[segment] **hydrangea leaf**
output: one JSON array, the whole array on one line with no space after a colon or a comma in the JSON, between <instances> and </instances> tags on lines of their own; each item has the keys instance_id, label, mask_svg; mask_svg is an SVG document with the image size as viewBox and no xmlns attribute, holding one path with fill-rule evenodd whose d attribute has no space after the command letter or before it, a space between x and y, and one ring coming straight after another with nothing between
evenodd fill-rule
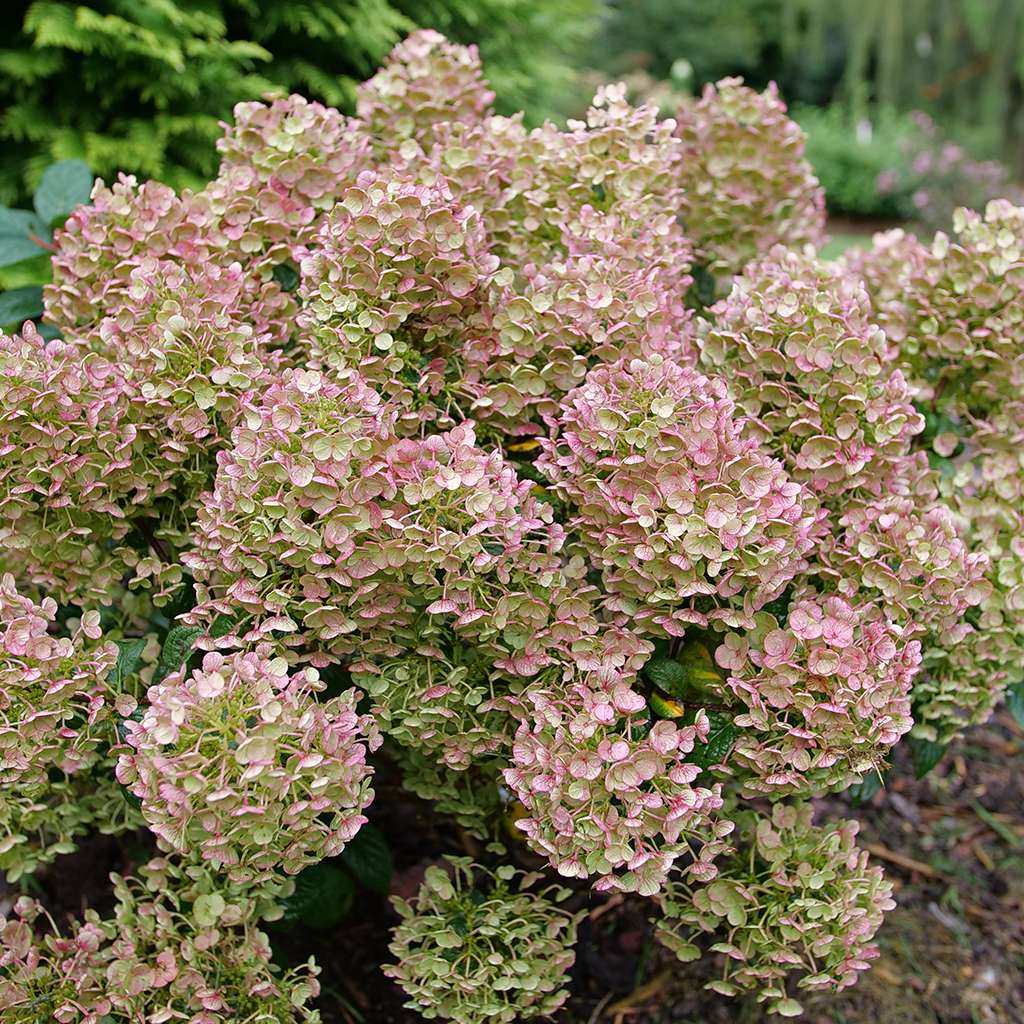
<instances>
[{"instance_id":1,"label":"hydrangea leaf","mask_svg":"<svg viewBox=\"0 0 1024 1024\"><path fill-rule=\"evenodd\" d=\"M1007 707L1018 724L1024 727L1024 682L1018 682L1009 687L1007 691L1006 698Z\"/></svg>"},{"instance_id":2,"label":"hydrangea leaf","mask_svg":"<svg viewBox=\"0 0 1024 1024\"><path fill-rule=\"evenodd\" d=\"M25 321L33 319L41 315L43 311L42 294L41 286L27 286L0 293L0 327L19 329Z\"/></svg>"},{"instance_id":3,"label":"hydrangea leaf","mask_svg":"<svg viewBox=\"0 0 1024 1024\"><path fill-rule=\"evenodd\" d=\"M924 778L941 760L947 748L946 744L912 737L909 743L914 770L917 778Z\"/></svg>"},{"instance_id":4,"label":"hydrangea leaf","mask_svg":"<svg viewBox=\"0 0 1024 1024\"><path fill-rule=\"evenodd\" d=\"M0 207L0 267L7 267L39 255L43 250L40 242L35 241L33 236L41 241L47 239L49 234L42 222L30 211Z\"/></svg>"},{"instance_id":5,"label":"hydrangea leaf","mask_svg":"<svg viewBox=\"0 0 1024 1024\"><path fill-rule=\"evenodd\" d=\"M708 648L701 641L691 641L672 657L662 656L653 658L643 669L648 680L669 696L681 700L692 700L720 682L721 678Z\"/></svg>"},{"instance_id":6,"label":"hydrangea leaf","mask_svg":"<svg viewBox=\"0 0 1024 1024\"><path fill-rule=\"evenodd\" d=\"M703 769L723 762L729 755L735 743L738 733L731 712L712 712L708 715L710 727L706 743L697 745L687 760Z\"/></svg>"},{"instance_id":7,"label":"hydrangea leaf","mask_svg":"<svg viewBox=\"0 0 1024 1024\"><path fill-rule=\"evenodd\" d=\"M155 673L154 682L159 682L167 676L181 669L189 657L195 641L204 632L201 627L193 626L179 625L172 628L168 633L165 639Z\"/></svg>"},{"instance_id":8,"label":"hydrangea leaf","mask_svg":"<svg viewBox=\"0 0 1024 1024\"><path fill-rule=\"evenodd\" d=\"M131 675L137 671L141 663L142 654L146 644L146 638L140 637L138 638L130 638L117 641L118 651L117 661L108 678L109 683L119 687Z\"/></svg>"},{"instance_id":9,"label":"hydrangea leaf","mask_svg":"<svg viewBox=\"0 0 1024 1024\"><path fill-rule=\"evenodd\" d=\"M352 878L344 868L330 861L324 861L306 868L295 878L295 891L284 900L285 909L284 920L303 924L316 929L328 929L339 923L349 912L354 898L355 888Z\"/></svg>"},{"instance_id":10,"label":"hydrangea leaf","mask_svg":"<svg viewBox=\"0 0 1024 1024\"><path fill-rule=\"evenodd\" d=\"M876 772L871 772L861 781L849 787L846 791L850 798L852 806L859 807L868 802L875 794L883 789L886 781L885 776L880 775Z\"/></svg>"},{"instance_id":11,"label":"hydrangea leaf","mask_svg":"<svg viewBox=\"0 0 1024 1024\"><path fill-rule=\"evenodd\" d=\"M94 180L93 174L85 163L79 160L63 160L55 163L46 169L34 196L34 204L36 212L43 223L49 226L61 224L76 207L89 202Z\"/></svg>"},{"instance_id":12,"label":"hydrangea leaf","mask_svg":"<svg viewBox=\"0 0 1024 1024\"><path fill-rule=\"evenodd\" d=\"M393 866L390 848L383 834L371 824L364 824L355 835L346 845L341 855L341 860L360 884L373 891L384 893L389 891Z\"/></svg>"}]
</instances>

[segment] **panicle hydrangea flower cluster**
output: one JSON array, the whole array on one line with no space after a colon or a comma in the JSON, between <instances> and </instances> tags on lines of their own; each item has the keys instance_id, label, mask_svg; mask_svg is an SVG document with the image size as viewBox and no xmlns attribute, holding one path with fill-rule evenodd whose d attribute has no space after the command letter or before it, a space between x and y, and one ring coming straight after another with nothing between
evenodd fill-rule
<instances>
[{"instance_id":1,"label":"panicle hydrangea flower cluster","mask_svg":"<svg viewBox=\"0 0 1024 1024\"><path fill-rule=\"evenodd\" d=\"M706 987L728 996L752 991L769 1012L796 1017L803 1011L799 1003L787 995L786 978L800 973L799 988L810 992L826 989L841 990L853 984L879 952L872 941L886 911L893 909L892 884L885 880L880 867L868 864L868 854L855 846L858 823L850 821L814 827L809 805L775 804L769 817L745 811L737 815L741 836L752 846L722 864L718 878L701 887L677 882L660 898L662 913L655 935L683 961L698 959L702 952L698 942L706 936L716 939L708 951L721 954L722 974Z\"/></svg>"},{"instance_id":2,"label":"panicle hydrangea flower cluster","mask_svg":"<svg viewBox=\"0 0 1024 1024\"><path fill-rule=\"evenodd\" d=\"M114 834L139 825L139 819L112 778L107 751L115 741L116 716L132 712L135 700L117 692L108 681L118 658L118 646L102 639L97 611L85 611L70 637L55 635L57 606L51 597L36 603L18 592L12 575L0 576L0 787L0 870L12 882L75 848L75 839L89 829Z\"/></svg>"},{"instance_id":3,"label":"panicle hydrangea flower cluster","mask_svg":"<svg viewBox=\"0 0 1024 1024\"><path fill-rule=\"evenodd\" d=\"M51 768L70 775L89 767L97 759L104 739L101 729L112 712L106 678L117 661L117 646L111 643L102 643L98 611L86 612L73 637L55 637L48 632L57 614L57 603L50 597L38 604L18 593L13 576L6 574L0 580L0 786L21 788L44 785Z\"/></svg>"},{"instance_id":4,"label":"panicle hydrangea flower cluster","mask_svg":"<svg viewBox=\"0 0 1024 1024\"><path fill-rule=\"evenodd\" d=\"M223 452L212 504L200 513L196 550L186 560L216 611L229 612L233 606L263 620L258 628L301 632L335 654L397 654L396 632L423 613L479 641L502 636L520 650L551 613L546 597L559 578L562 529L551 521L551 507L537 501L498 452L479 449L469 425L423 439L386 437L388 414L376 393L356 376L342 387L314 371L295 371L268 390L249 425L234 431L232 452Z\"/></svg>"},{"instance_id":5,"label":"panicle hydrangea flower cluster","mask_svg":"<svg viewBox=\"0 0 1024 1024\"><path fill-rule=\"evenodd\" d=\"M279 866L290 875L321 859L338 854L366 820L361 811L373 800L366 753L380 742L373 719L354 712L359 693L353 690L323 703L314 696L321 685L316 669L308 668L289 675L287 662L259 649L226 657L216 652L205 655L201 669L188 676L183 671L150 688L140 722L127 722L127 752L120 754L116 777L140 800L142 813L151 831L172 851L195 854L225 871L236 882L259 880Z\"/></svg>"},{"instance_id":6,"label":"panicle hydrangea flower cluster","mask_svg":"<svg viewBox=\"0 0 1024 1024\"><path fill-rule=\"evenodd\" d=\"M752 439L741 438L742 422L723 382L656 357L648 361L632 360L594 367L581 387L570 392L563 401L556 435L546 442L538 466L551 480L557 492L576 507L572 524L603 576L610 609L656 632L681 636L688 624L706 625L709 618L730 616L715 604L733 601L747 614L775 597L804 565L803 556L811 547L817 518L814 500Z\"/></svg>"},{"instance_id":7,"label":"panicle hydrangea flower cluster","mask_svg":"<svg viewBox=\"0 0 1024 1024\"><path fill-rule=\"evenodd\" d=\"M385 973L396 980L410 998L406 1006L431 1020L439 1018L461 1024L509 1023L552 1015L566 1000L565 975L576 959L573 949L580 916L560 906L571 893L562 887L537 888L538 874L525 874L506 864L493 872L464 858L448 857L450 867L430 866L414 900L391 899L401 919L389 948L397 962L385 967Z\"/></svg>"},{"instance_id":8,"label":"panicle hydrangea flower cluster","mask_svg":"<svg viewBox=\"0 0 1024 1024\"><path fill-rule=\"evenodd\" d=\"M704 262L714 271L737 274L745 264L780 242L796 250L808 243L819 247L824 237L825 215L824 194L805 155L805 134L789 116L773 82L763 94L743 85L742 78L729 78L705 86L702 96L678 110L676 132L682 144L679 183L684 200L680 211L686 231Z\"/></svg>"},{"instance_id":9,"label":"panicle hydrangea flower cluster","mask_svg":"<svg viewBox=\"0 0 1024 1024\"><path fill-rule=\"evenodd\" d=\"M0 538L4 568L65 602L82 598L100 602L131 568L138 567L139 555L130 549L125 539L154 503L171 489L174 476L173 464L161 456L162 437L156 421L147 417L137 389L119 366L95 353L83 353L69 341L45 341L29 323L20 335L0 336Z\"/></svg>"},{"instance_id":10,"label":"panicle hydrangea flower cluster","mask_svg":"<svg viewBox=\"0 0 1024 1024\"><path fill-rule=\"evenodd\" d=\"M940 502L922 510L915 501L895 494L875 501L851 503L838 520L839 530L819 550L819 567L823 575L833 577L837 591L852 602L861 592L878 596L888 620L901 627L904 637L920 635L928 647L956 646L972 629L966 617L967 610L983 603L993 590L985 575L989 564L987 554L969 549L952 510Z\"/></svg>"},{"instance_id":11,"label":"panicle hydrangea flower cluster","mask_svg":"<svg viewBox=\"0 0 1024 1024\"><path fill-rule=\"evenodd\" d=\"M1024 234L1024 212L1004 201L992 201L983 214L957 210L951 237L939 232L930 246L892 233L875 237L872 250L849 259L850 272L862 277L894 345L894 359L905 368L929 427L918 441L931 462L944 470L935 476L942 499L953 510L971 557L986 562L984 582L966 581L976 599L964 622L947 634L959 642L938 642L924 654L924 669L914 691L915 735L943 743L969 725L986 720L1008 685L1019 681L1024 618L1019 597L1021 555L1017 550L1020 525L1020 463L1018 452L1024 419L1018 399L1024 372L1021 326L1024 312L1019 296Z\"/></svg>"},{"instance_id":12,"label":"panicle hydrangea flower cluster","mask_svg":"<svg viewBox=\"0 0 1024 1024\"><path fill-rule=\"evenodd\" d=\"M679 143L673 138L674 120L659 120L655 106L632 107L626 100L624 85L605 85L598 90L583 120L570 120L564 133L548 123L530 134L535 162L533 188L522 198L533 207L536 226L531 217L523 226L541 233L546 223L559 227L561 238L552 239L571 251L573 240L586 241L591 235L585 219L590 210L618 217L620 223L639 229L650 215L667 231L668 215L679 208L683 191L679 178L681 156ZM534 251L538 255L553 255L551 248Z\"/></svg>"},{"instance_id":13,"label":"panicle hydrangea flower cluster","mask_svg":"<svg viewBox=\"0 0 1024 1024\"><path fill-rule=\"evenodd\" d=\"M216 144L222 159L218 177L205 192L230 203L232 193L251 202L253 209L241 220L244 205L237 206L233 215L221 212L221 230L227 233L244 227L247 237L239 238L241 251L272 253L275 243L291 248L298 241L304 241L304 230L313 227L318 214L331 210L341 193L371 163L370 142L361 124L331 108L296 95L266 103L258 102L238 103L233 110L233 123L224 125L224 135ZM276 238L277 228L288 229Z\"/></svg>"},{"instance_id":14,"label":"panicle hydrangea flower cluster","mask_svg":"<svg viewBox=\"0 0 1024 1024\"><path fill-rule=\"evenodd\" d=\"M0 985L0 1006L7 1020L28 1024L46 1018L69 1024L101 1024L106 1021L187 1020L192 1024L318 1024L319 1013L307 1005L319 992L315 965L281 974L272 964L269 938L258 926L261 918L270 919L281 912L265 894L233 888L203 869L158 859L143 866L136 877L112 876L116 901L113 917L103 920L92 910L64 936L50 919L50 933L39 938L32 927L44 912L36 901L23 897L15 906L15 916L6 921L0 918L0 963L5 973Z\"/></svg>"},{"instance_id":15,"label":"panicle hydrangea flower cluster","mask_svg":"<svg viewBox=\"0 0 1024 1024\"><path fill-rule=\"evenodd\" d=\"M987 567L983 600L970 616L971 627L959 644L938 644L932 654L932 668L915 692L916 731L922 736L946 740L969 725L985 721L1008 687L1024 678L1021 666L1024 655L1024 434L1024 407L1011 401L984 421L972 423L968 454L958 460L951 479L944 482L951 504L969 528L968 537Z\"/></svg>"},{"instance_id":16,"label":"panicle hydrangea flower cluster","mask_svg":"<svg viewBox=\"0 0 1024 1024\"><path fill-rule=\"evenodd\" d=\"M81 833L148 826L170 857L116 882L114 918L89 917L70 937L35 937L26 919L0 925L0 1009L70 1021L314 1021L315 971L277 975L258 920L281 914L289 874L339 852L366 820L372 753L383 734L406 786L485 843L502 827L579 884L663 897L662 937L687 960L705 933L726 928L724 993L753 989L778 1013L799 1012L783 986L792 972L809 988L847 986L865 965L890 889L855 847L850 823L815 830L805 807L751 814L741 804L824 791L878 770L903 734L943 742L986 714L1019 675L1024 639L1020 300L1024 211L997 202L927 248L905 235L881 236L872 252L830 265L810 254L822 234L823 198L775 88L760 95L728 79L666 121L610 85L566 129L495 116L476 52L428 31L413 34L359 92L356 119L298 97L239 105L220 145L221 171L205 189L178 195L158 183L101 185L58 234L45 318L64 338L46 343L31 325L0 343L0 572L0 694L0 772L16 789L0 798L0 866L13 880L72 849ZM547 1015L563 1003L576 919L531 877L457 861L400 908L391 972L420 1011L468 1023ZM124 653L143 646L145 666L128 669L96 632L100 607ZM206 654L198 669L167 631L173 618ZM317 671L358 687L327 700ZM714 275L735 275L726 298L709 307Z\"/></svg>"},{"instance_id":17,"label":"panicle hydrangea flower cluster","mask_svg":"<svg viewBox=\"0 0 1024 1024\"><path fill-rule=\"evenodd\" d=\"M641 229L631 230L617 214L602 214L589 207L581 212L578 223L580 234L569 240L570 251L531 273L518 293L507 292L495 305L493 316L493 348L483 372L484 390L470 408L479 419L499 423L508 433L542 432L538 419L548 423L557 416L560 397L581 384L593 361L614 362L626 358L648 358L657 355L683 363L693 362L692 321L682 301L691 283L689 245L674 223L664 223L654 214Z\"/></svg>"},{"instance_id":18,"label":"panicle hydrangea flower cluster","mask_svg":"<svg viewBox=\"0 0 1024 1024\"><path fill-rule=\"evenodd\" d=\"M453 44L435 30L419 30L395 47L385 65L357 90L357 114L374 140L387 149L399 148L405 140L413 140L428 147L439 126L451 122L471 126L480 123L489 111L494 96L483 77L477 47Z\"/></svg>"},{"instance_id":19,"label":"panicle hydrangea flower cluster","mask_svg":"<svg viewBox=\"0 0 1024 1024\"><path fill-rule=\"evenodd\" d=\"M456 206L446 188L415 185L393 180L361 178L359 185L347 190L321 227L312 249L301 259L303 311L297 323L308 334L310 363L328 370L353 368L405 408L411 434L426 420L436 420L442 428L458 421L474 395L472 388L492 347L490 318L485 305L485 291L498 270L498 258L489 253L480 217L473 208Z\"/></svg>"},{"instance_id":20,"label":"panicle hydrangea flower cluster","mask_svg":"<svg viewBox=\"0 0 1024 1024\"><path fill-rule=\"evenodd\" d=\"M53 280L44 290L45 319L66 334L94 323L107 305L125 294L136 259L146 254L203 265L212 255L206 235L207 218L201 206L177 195L172 188L152 180L139 185L132 176L122 176L110 188L98 181L92 192L92 204L75 209L55 237Z\"/></svg>"},{"instance_id":21,"label":"panicle hydrangea flower cluster","mask_svg":"<svg viewBox=\"0 0 1024 1024\"><path fill-rule=\"evenodd\" d=\"M728 635L716 653L716 662L728 672L727 687L744 707L734 720L739 730L733 754L746 790L776 795L844 787L879 769L888 750L911 728L910 688L921 661L920 641L903 639L898 628L873 614L871 606L855 605L837 595L823 597L796 592L784 625L767 613L761 613L753 630Z\"/></svg>"},{"instance_id":22,"label":"panicle hydrangea flower cluster","mask_svg":"<svg viewBox=\"0 0 1024 1024\"><path fill-rule=\"evenodd\" d=\"M815 258L777 247L764 258L749 265L734 281L731 293L713 308L711 318L699 324L698 341L703 368L725 376L740 408L749 416L749 430L783 461L794 478L827 497L836 497L858 488L883 493L909 453L912 438L924 428L923 419L913 406L903 374L888 365L886 336L872 321L869 297L860 283Z\"/></svg>"},{"instance_id":23,"label":"panicle hydrangea flower cluster","mask_svg":"<svg viewBox=\"0 0 1024 1024\"><path fill-rule=\"evenodd\" d=\"M162 418L173 436L202 442L219 434L218 419L230 425L237 414L239 396L252 389L268 370L267 335L257 335L252 324L239 317L238 310L244 303L245 278L238 262L225 267L210 264L189 268L175 261L141 256L130 273L126 294L118 301L108 304L95 338L86 343L118 366L126 369L145 399L151 416Z\"/></svg>"},{"instance_id":24,"label":"panicle hydrangea flower cluster","mask_svg":"<svg viewBox=\"0 0 1024 1024\"><path fill-rule=\"evenodd\" d=\"M706 741L709 720L701 712L695 724L681 728L669 721L659 721L649 728L646 700L623 680L610 686L594 688L577 682L563 694L530 689L511 709L520 722L512 748L512 765L504 771L505 781L527 811L516 824L533 850L547 857L559 873L567 877L593 878L596 890L614 889L651 896L660 890L675 862L690 857L685 872L696 879L714 877L714 855L726 847L721 840L731 829L730 821L714 822L714 814L722 805L720 787L694 786L701 768L684 760L697 743Z\"/></svg>"},{"instance_id":25,"label":"panicle hydrangea flower cluster","mask_svg":"<svg viewBox=\"0 0 1024 1024\"><path fill-rule=\"evenodd\" d=\"M889 273L889 291L875 289L875 302L901 326L895 339L899 346L899 359L914 384L918 398L937 410L956 415L986 416L1006 400L1018 398L1024 382L1024 299L1020 298L1024 279L1024 210L1004 200L993 200L982 215L961 208L954 218L952 238L941 231L923 253L908 242L892 245L884 236L866 264L883 263L873 274Z\"/></svg>"},{"instance_id":26,"label":"panicle hydrangea flower cluster","mask_svg":"<svg viewBox=\"0 0 1024 1024\"><path fill-rule=\"evenodd\" d=\"M912 294L908 292L909 279L922 275L924 265L927 260L927 249L915 235L898 228L874 234L870 250L854 247L847 251L839 262L841 269L863 284L871 301L873 322L882 328L889 346L889 359L896 358L912 327Z\"/></svg>"}]
</instances>

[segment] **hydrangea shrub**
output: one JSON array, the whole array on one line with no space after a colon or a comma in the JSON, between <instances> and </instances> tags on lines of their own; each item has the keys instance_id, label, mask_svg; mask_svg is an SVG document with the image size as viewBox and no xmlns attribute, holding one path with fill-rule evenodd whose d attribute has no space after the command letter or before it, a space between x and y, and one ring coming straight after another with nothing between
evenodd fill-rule
<instances>
[{"instance_id":1,"label":"hydrangea shrub","mask_svg":"<svg viewBox=\"0 0 1024 1024\"><path fill-rule=\"evenodd\" d=\"M355 118L296 96L240 105L220 144L219 176L195 193L125 178L96 190L57 236L44 333L30 325L0 342L0 860L12 882L70 852L88 831L146 830L161 856L114 878L113 911L58 928L33 901L20 901L0 930L0 1008L13 1020L104 1021L316 1021L317 966L279 972L261 924L294 912L294 898L366 841L373 803L396 784L432 803L439 833L480 852L431 864L415 897L398 901L389 973L421 1015L467 1023L549 1016L565 1002L577 923L592 891L644 901L668 955L715 962L714 991L751 994L778 1014L799 1014L798 990L843 989L868 965L892 889L856 843L853 822L813 820L812 798L880 775L901 739L940 745L986 716L1021 678L1024 646L1023 210L997 202L927 245L897 232L837 264L819 258L823 199L779 98L727 79L673 117L627 103L622 86L601 88L585 117L562 128L494 115L476 52L418 32L360 90Z\"/></svg>"}]
</instances>

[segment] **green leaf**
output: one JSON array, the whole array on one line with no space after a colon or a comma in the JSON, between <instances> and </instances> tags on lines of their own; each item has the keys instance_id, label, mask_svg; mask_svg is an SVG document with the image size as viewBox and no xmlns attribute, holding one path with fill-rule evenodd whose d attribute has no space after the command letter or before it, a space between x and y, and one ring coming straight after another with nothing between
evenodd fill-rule
<instances>
[{"instance_id":1,"label":"green leaf","mask_svg":"<svg viewBox=\"0 0 1024 1024\"><path fill-rule=\"evenodd\" d=\"M703 264L692 267L693 284L688 297L692 299L696 308L700 309L712 305L716 300L717 283L713 274Z\"/></svg>"},{"instance_id":2,"label":"green leaf","mask_svg":"<svg viewBox=\"0 0 1024 1024\"><path fill-rule=\"evenodd\" d=\"M30 236L34 235L45 242L49 239L49 232L35 214L30 211L12 209L0 206L0 267L6 267L40 255L46 250Z\"/></svg>"},{"instance_id":3,"label":"green leaf","mask_svg":"<svg viewBox=\"0 0 1024 1024\"><path fill-rule=\"evenodd\" d=\"M701 697L721 683L722 677L707 646L699 640L690 640L673 657L655 656L644 666L644 673L648 680L666 694L676 699L698 704Z\"/></svg>"},{"instance_id":4,"label":"green leaf","mask_svg":"<svg viewBox=\"0 0 1024 1024\"><path fill-rule=\"evenodd\" d=\"M738 731L733 721L734 716L727 712L711 712L708 716L710 723L707 744L698 743L686 760L704 769L722 762L726 759L734 746Z\"/></svg>"},{"instance_id":5,"label":"green leaf","mask_svg":"<svg viewBox=\"0 0 1024 1024\"><path fill-rule=\"evenodd\" d=\"M876 772L870 772L862 781L847 788L846 792L849 796L853 807L859 807L868 802L875 794L883 789L886 781L885 777L880 775Z\"/></svg>"},{"instance_id":6,"label":"green leaf","mask_svg":"<svg viewBox=\"0 0 1024 1024\"><path fill-rule=\"evenodd\" d=\"M912 760L917 779L924 778L941 760L947 748L947 744L911 737L909 743Z\"/></svg>"},{"instance_id":7,"label":"green leaf","mask_svg":"<svg viewBox=\"0 0 1024 1024\"><path fill-rule=\"evenodd\" d=\"M342 861L364 888L385 894L389 891L393 866L390 848L383 834L371 824L367 823L362 826L353 838L347 843L340 856Z\"/></svg>"},{"instance_id":8,"label":"green leaf","mask_svg":"<svg viewBox=\"0 0 1024 1024\"><path fill-rule=\"evenodd\" d=\"M210 629L209 634L212 638L217 639L227 635L235 628L236 623L233 617L222 614L217 617Z\"/></svg>"},{"instance_id":9,"label":"green leaf","mask_svg":"<svg viewBox=\"0 0 1024 1024\"><path fill-rule=\"evenodd\" d=\"M286 262L273 267L273 279L278 282L283 291L290 293L296 289L300 280L299 272L293 264Z\"/></svg>"},{"instance_id":10,"label":"green leaf","mask_svg":"<svg viewBox=\"0 0 1024 1024\"><path fill-rule=\"evenodd\" d=\"M686 671L683 666L673 659L666 657L652 659L644 667L644 674L651 683L669 695L678 697L683 695L687 678Z\"/></svg>"},{"instance_id":11,"label":"green leaf","mask_svg":"<svg viewBox=\"0 0 1024 1024\"><path fill-rule=\"evenodd\" d=\"M108 681L116 686L120 685L131 675L137 671L141 663L142 654L146 644L146 637L124 639L117 641L119 650L116 662L108 677Z\"/></svg>"},{"instance_id":12,"label":"green leaf","mask_svg":"<svg viewBox=\"0 0 1024 1024\"><path fill-rule=\"evenodd\" d=\"M345 917L352 905L355 889L351 876L341 867L329 861L322 861L303 870L295 879L295 892L283 901L285 910L283 920L294 922L299 922L313 928L324 929L333 927Z\"/></svg>"},{"instance_id":13,"label":"green leaf","mask_svg":"<svg viewBox=\"0 0 1024 1024\"><path fill-rule=\"evenodd\" d=\"M78 206L89 202L94 180L93 173L82 160L63 160L55 163L46 169L34 196L35 210L44 224L51 227L62 225L72 211Z\"/></svg>"},{"instance_id":14,"label":"green leaf","mask_svg":"<svg viewBox=\"0 0 1024 1024\"><path fill-rule=\"evenodd\" d=\"M167 676L180 670L190 655L195 641L204 631L201 627L195 626L179 625L172 628L167 634L163 644L154 677L154 683L159 682Z\"/></svg>"},{"instance_id":15,"label":"green leaf","mask_svg":"<svg viewBox=\"0 0 1024 1024\"><path fill-rule=\"evenodd\" d=\"M1018 724L1024 727L1024 682L1017 682L1009 687L1007 691L1006 698L1007 707Z\"/></svg>"},{"instance_id":16,"label":"green leaf","mask_svg":"<svg viewBox=\"0 0 1024 1024\"><path fill-rule=\"evenodd\" d=\"M42 288L37 286L29 286L0 293L0 327L19 329L26 320L31 320L41 315L43 311Z\"/></svg>"}]
</instances>

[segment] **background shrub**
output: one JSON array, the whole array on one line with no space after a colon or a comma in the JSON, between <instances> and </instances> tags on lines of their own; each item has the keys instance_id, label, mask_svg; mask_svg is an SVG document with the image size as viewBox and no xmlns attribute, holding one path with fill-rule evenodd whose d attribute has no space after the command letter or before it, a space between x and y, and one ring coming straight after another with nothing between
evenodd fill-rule
<instances>
[{"instance_id":1,"label":"background shrub","mask_svg":"<svg viewBox=\"0 0 1024 1024\"><path fill-rule=\"evenodd\" d=\"M565 57L590 30L598 0L425 0L331 0L310 4L295 0L99 0L88 4L40 1L13 3L6 12L7 25L17 26L0 52L0 203L24 202L50 162L57 159L83 158L98 175L110 179L120 170L167 182L177 188L199 186L216 172L217 160L212 145L235 103L269 93L297 92L344 109L353 107L356 82L368 76L397 41L416 26L435 26L453 38L479 44L491 70L491 80L503 113L525 108L536 120L553 112L573 74Z\"/></svg>"}]
</instances>

